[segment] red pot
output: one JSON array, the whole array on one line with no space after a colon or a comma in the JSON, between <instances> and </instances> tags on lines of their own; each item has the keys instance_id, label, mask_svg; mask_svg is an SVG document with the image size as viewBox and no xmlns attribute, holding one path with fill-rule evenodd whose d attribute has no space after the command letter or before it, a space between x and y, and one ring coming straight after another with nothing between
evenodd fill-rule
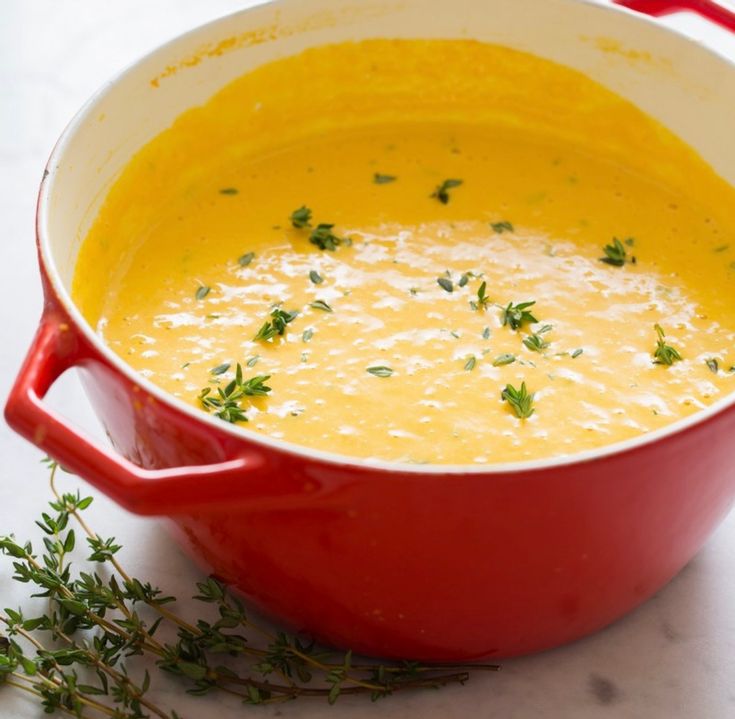
<instances>
[{"instance_id":1,"label":"red pot","mask_svg":"<svg viewBox=\"0 0 735 719\"><path fill-rule=\"evenodd\" d=\"M46 302L40 328L6 406L6 419L13 428L132 512L170 517L185 547L205 566L238 588L259 608L321 640L368 654L442 661L522 654L567 642L608 624L653 594L688 562L730 507L735 491L735 399L732 395L692 417L643 437L567 459L488 466L410 466L366 461L312 451L225 424L165 394L136 373L101 343L68 294L78 244L105 188L138 147L171 123L173 118L249 68L313 44L374 36L470 36L535 52L581 70L633 100L689 142L728 179L735 184L735 66L722 57L629 11L578 0L457 0L451 3L411 0L386 5L376 0L279 0L199 28L150 54L94 97L66 130L51 158L40 192L37 231ZM82 435L46 407L42 399L55 379L68 368L81 367L84 384L116 451L111 452ZM696 9L735 30L735 14L708 0L630 0L624 4L661 13L681 7ZM604 52L590 39L601 36L666 61L666 72Z\"/></svg>"}]
</instances>

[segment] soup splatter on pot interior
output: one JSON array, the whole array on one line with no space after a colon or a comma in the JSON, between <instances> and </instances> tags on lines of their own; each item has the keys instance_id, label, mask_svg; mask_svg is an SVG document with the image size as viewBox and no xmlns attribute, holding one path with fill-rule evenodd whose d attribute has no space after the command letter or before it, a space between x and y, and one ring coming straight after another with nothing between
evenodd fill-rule
<instances>
[{"instance_id":1,"label":"soup splatter on pot interior","mask_svg":"<svg viewBox=\"0 0 735 719\"><path fill-rule=\"evenodd\" d=\"M80 250L74 285L74 298L108 345L144 376L173 395L246 430L345 455L418 463L488 463L566 455L646 433L699 410L735 389L735 264L734 191L679 140L627 102L574 71L526 54L469 41L375 41L320 47L259 68L229 85L203 106L190 110L135 155L111 189Z\"/></svg>"}]
</instances>

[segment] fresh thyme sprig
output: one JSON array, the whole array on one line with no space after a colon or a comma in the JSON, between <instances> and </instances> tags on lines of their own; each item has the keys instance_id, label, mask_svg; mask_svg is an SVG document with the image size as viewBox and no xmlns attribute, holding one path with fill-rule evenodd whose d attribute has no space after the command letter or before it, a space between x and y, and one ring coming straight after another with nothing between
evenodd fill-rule
<instances>
[{"instance_id":1,"label":"fresh thyme sprig","mask_svg":"<svg viewBox=\"0 0 735 719\"><path fill-rule=\"evenodd\" d=\"M525 382L522 382L521 387L518 389L509 384L501 391L501 399L508 402L508 403L518 418L525 419L530 417L534 414L535 410L533 406L534 400L534 394L529 394Z\"/></svg>"},{"instance_id":2,"label":"fresh thyme sprig","mask_svg":"<svg viewBox=\"0 0 735 719\"><path fill-rule=\"evenodd\" d=\"M47 613L29 618L20 610L6 609L0 612L0 625L8 636L0 636L0 692L4 684L34 696L47 713L59 712L79 718L101 716L116 719L141 719L146 716L179 719L175 711L163 709L148 697L154 678L141 665L140 655L151 657L161 671L178 676L194 696L219 691L234 695L247 704L269 704L304 697L321 697L334 704L342 695L365 694L375 700L403 689L439 687L451 683L464 683L473 669L498 669L493 665L451 665L427 667L408 661L384 664L356 663L351 654L323 650L310 641L279 631L271 631L251 621L241 601L231 596L224 585L212 578L198 583L196 600L212 608L218 619L190 622L180 617L169 607L175 598L164 596L160 590L127 574L117 558L122 547L112 538L100 538L81 515L92 504L92 498L70 493L60 494L55 485L58 464L49 460L52 493L51 513L43 513L39 525L44 533L44 554L36 555L30 543L21 544L11 536L0 537L0 552L12 559L15 580L35 587L50 601ZM77 544L73 521L87 538L91 568L73 575L69 559ZM219 658L225 653L231 658L226 668ZM54 646L50 649L42 639L46 634ZM157 618L149 623L142 611ZM106 571L97 571L97 565L106 565Z\"/></svg>"},{"instance_id":3,"label":"fresh thyme sprig","mask_svg":"<svg viewBox=\"0 0 735 719\"><path fill-rule=\"evenodd\" d=\"M298 311L286 311L276 307L271 311L270 315L271 319L265 322L253 338L256 341L260 340L267 341L271 340L277 336L283 336L286 331L286 326L292 322L298 315Z\"/></svg>"},{"instance_id":4,"label":"fresh thyme sprig","mask_svg":"<svg viewBox=\"0 0 735 719\"><path fill-rule=\"evenodd\" d=\"M624 245L617 237L614 237L612 243L604 246L603 249L605 256L599 259L602 262L617 267L621 267L628 263L635 264L637 259L633 256L629 257ZM634 243L634 238L627 238L624 243L631 247Z\"/></svg>"},{"instance_id":5,"label":"fresh thyme sprig","mask_svg":"<svg viewBox=\"0 0 735 719\"><path fill-rule=\"evenodd\" d=\"M667 343L665 339L666 335L662 327L657 323L653 326L658 336L657 345L653 353L653 363L661 365L670 366L683 359L681 355L677 349Z\"/></svg>"},{"instance_id":6,"label":"fresh thyme sprig","mask_svg":"<svg viewBox=\"0 0 735 719\"><path fill-rule=\"evenodd\" d=\"M532 323L539 322L529 309L537 303L534 301L520 302L516 306L511 301L506 307L502 309L502 313L501 317L503 326L508 325L513 330L517 330L525 323Z\"/></svg>"},{"instance_id":7,"label":"fresh thyme sprig","mask_svg":"<svg viewBox=\"0 0 735 719\"><path fill-rule=\"evenodd\" d=\"M240 421L248 421L243 403L246 397L263 396L267 395L272 389L264 383L269 379L271 375L258 375L247 380L243 380L243 373L241 365L237 362L235 376L224 388L218 387L213 394L211 386L203 388L198 396L203 408L225 421L232 423Z\"/></svg>"}]
</instances>

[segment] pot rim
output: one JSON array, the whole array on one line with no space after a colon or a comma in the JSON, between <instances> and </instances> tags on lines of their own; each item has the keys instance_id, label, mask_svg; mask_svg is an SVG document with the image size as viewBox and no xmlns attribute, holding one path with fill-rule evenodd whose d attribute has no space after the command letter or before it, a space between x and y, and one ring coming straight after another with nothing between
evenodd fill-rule
<instances>
[{"instance_id":1,"label":"pot rim","mask_svg":"<svg viewBox=\"0 0 735 719\"><path fill-rule=\"evenodd\" d=\"M439 475L444 474L479 475L503 475L553 469L596 461L631 452L675 436L707 422L735 405L735 390L705 408L656 430L632 438L576 453L533 460L479 464L414 464L371 458L363 458L315 449L277 439L242 426L224 422L172 395L140 374L129 365L102 340L79 310L63 283L55 264L49 240L48 213L54 187L55 169L64 157L71 140L94 112L99 101L125 77L141 64L186 38L267 5L285 5L290 0L262 0L255 4L199 25L168 40L130 63L95 91L74 115L59 137L47 162L40 185L36 211L36 238L41 268L48 282L46 292L52 291L55 302L62 307L72 321L75 329L108 364L130 381L172 409L233 438L252 443L260 448L333 465L380 470L397 474ZM634 21L647 24L658 32L676 37L679 42L690 44L711 55L735 73L735 60L693 38L650 17L621 6L596 0L562 0L595 8L600 11L626 15Z\"/></svg>"}]
</instances>

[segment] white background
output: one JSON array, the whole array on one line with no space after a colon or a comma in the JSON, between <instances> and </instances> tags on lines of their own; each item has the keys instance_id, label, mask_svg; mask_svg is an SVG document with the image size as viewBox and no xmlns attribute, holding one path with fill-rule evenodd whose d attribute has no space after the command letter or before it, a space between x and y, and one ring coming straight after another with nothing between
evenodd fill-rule
<instances>
[{"instance_id":1,"label":"white background","mask_svg":"<svg viewBox=\"0 0 735 719\"><path fill-rule=\"evenodd\" d=\"M536 656L505 662L501 673L477 676L467 686L394 697L373 705L367 700L349 699L333 708L307 699L270 709L248 709L229 699L187 697L174 681L158 681L152 695L162 707L177 709L183 716L228 719L246 713L259 716L361 718L365 717L551 719L724 719L735 716L735 570L732 559L735 542L735 516L731 516L678 578L639 610L601 633L567 647ZM0 399L5 397L34 331L42 304L35 256L33 222L36 191L46 159L57 137L81 103L114 73L160 43L200 23L250 4L233 0L132 0L106 3L98 0L0 0L0 381ZM162 585L167 592L187 599L200 576L156 522L131 516L100 497L89 513L98 532L115 535L126 546L121 559L135 575ZM39 537L32 522L48 499L46 473L39 463L39 452L0 426L0 534L15 532L20 538ZM74 378L66 378L53 392L53 404L83 425L99 431ZM665 21L735 56L735 38L693 16L679 16ZM0 717L18 719L41 716L40 710L25 697L8 688L0 689ZM24 604L24 588L11 581L8 561L0 559L0 607ZM193 619L191 602L182 601L180 612ZM609 682L605 698L594 691L602 683ZM64 489L74 486L74 479L62 478Z\"/></svg>"}]
</instances>

